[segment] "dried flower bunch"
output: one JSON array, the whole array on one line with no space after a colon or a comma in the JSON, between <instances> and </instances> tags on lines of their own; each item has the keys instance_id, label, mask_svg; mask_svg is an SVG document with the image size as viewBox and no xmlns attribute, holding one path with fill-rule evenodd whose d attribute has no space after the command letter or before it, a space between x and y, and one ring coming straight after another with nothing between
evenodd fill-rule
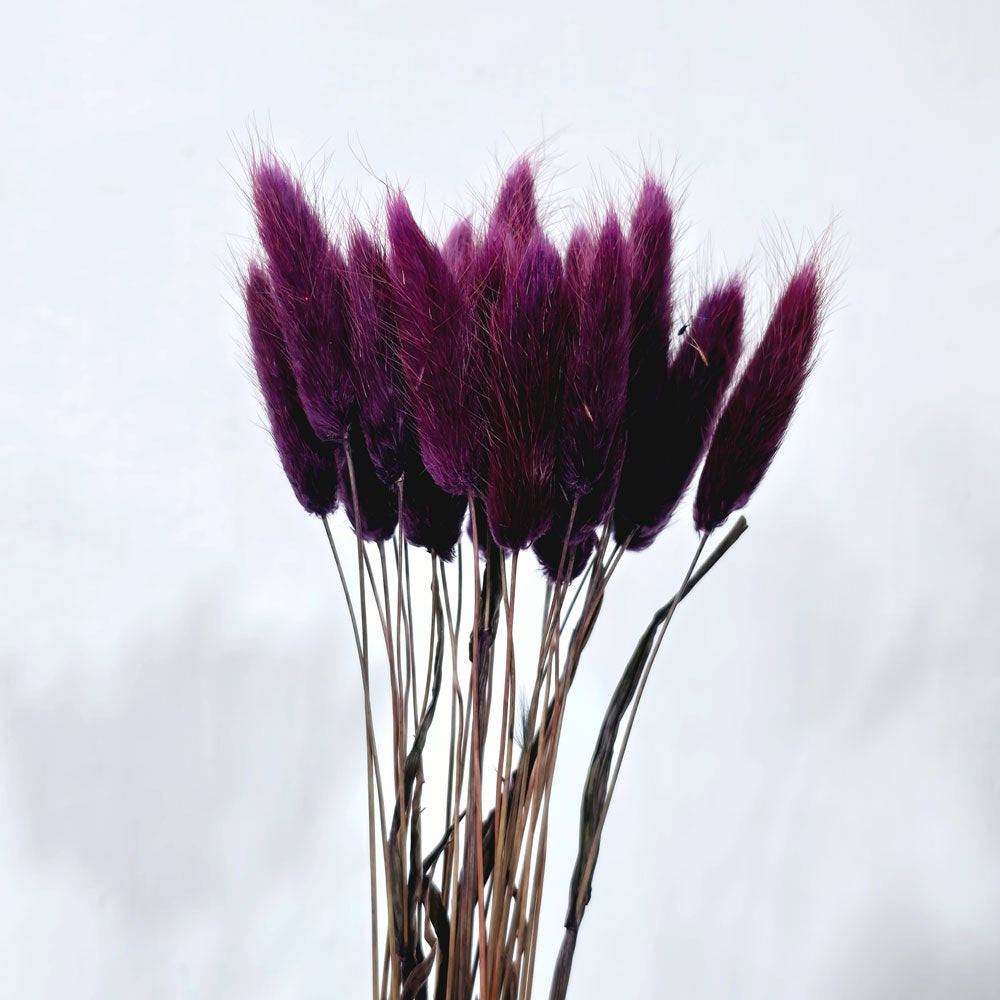
<instances>
[{"instance_id":1,"label":"dried flower bunch","mask_svg":"<svg viewBox=\"0 0 1000 1000\"><path fill-rule=\"evenodd\" d=\"M322 518L347 599L361 672L367 753L373 998L529 998L533 992L551 788L567 696L622 554L649 546L665 527L701 468L693 500L698 549L674 597L656 613L620 676L599 734L583 794L577 859L550 997L565 997L579 928L589 899L601 834L635 713L657 650L676 607L747 527L742 516L709 556L702 558L708 537L752 497L782 441L812 363L824 308L825 273L815 252L790 277L754 350L744 350L744 279L737 274L710 290L678 330L674 266L674 207L663 184L650 175L642 184L625 225L612 210L596 225L577 227L562 254L540 224L534 165L525 158L510 170L483 225L462 221L438 244L421 229L402 193L391 193L379 232L350 224L337 240L293 173L268 153L251 164L252 201L263 254L247 266L244 289L252 357L278 454L299 504ZM514 620L519 554L531 548L548 581L537 655L515 657ZM392 714L390 786L386 787L373 719L368 608L374 605L384 643ZM424 775L425 749L443 690L450 703L447 774ZM429 552L430 622L415 622L410 567L411 546ZM357 538L357 575L350 584L327 518L342 506ZM423 788L442 781L444 817L435 844L427 848ZM475 567L463 594L462 555L466 523ZM462 643L462 606L472 603L468 645ZM502 614L507 645L497 646Z\"/></svg>"}]
</instances>

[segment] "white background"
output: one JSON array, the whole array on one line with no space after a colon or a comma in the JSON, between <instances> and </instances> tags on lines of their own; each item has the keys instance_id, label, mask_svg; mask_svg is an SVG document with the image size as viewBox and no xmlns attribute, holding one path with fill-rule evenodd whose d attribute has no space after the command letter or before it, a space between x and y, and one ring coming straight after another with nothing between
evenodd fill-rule
<instances>
[{"instance_id":1,"label":"white background","mask_svg":"<svg viewBox=\"0 0 1000 1000\"><path fill-rule=\"evenodd\" d=\"M1000 257L998 17L988 2L799 4L405 5L206 3L22 4L5 12L0 54L0 461L0 997L362 998L368 981L363 765L358 686L343 606L319 524L297 510L271 449L247 375L232 270L251 245L239 150L259 131L317 178L332 207L378 203L377 175L400 181L431 228L477 207L516 153L544 145L552 232L564 238L573 205L625 193L644 161L662 163L684 195L685 259L698 280L750 262L755 315L766 309L773 258L833 226L840 278L820 364L779 459L747 512L752 529L679 613L647 692L611 819L575 968L575 997L984 998L1000 996L1000 669L998 653L997 291ZM616 669L655 605L672 591L695 540L686 509L655 548L624 563L570 706L555 804L539 975L544 986L559 936L581 777Z\"/></svg>"}]
</instances>

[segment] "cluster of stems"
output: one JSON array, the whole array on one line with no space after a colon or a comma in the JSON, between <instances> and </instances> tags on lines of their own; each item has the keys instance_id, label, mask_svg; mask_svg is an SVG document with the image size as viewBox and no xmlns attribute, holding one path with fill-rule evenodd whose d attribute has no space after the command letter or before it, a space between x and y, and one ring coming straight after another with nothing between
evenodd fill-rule
<instances>
[{"instance_id":1,"label":"cluster of stems","mask_svg":"<svg viewBox=\"0 0 1000 1000\"><path fill-rule=\"evenodd\" d=\"M351 225L345 255L302 187L278 161L265 157L252 168L253 204L263 255L249 264L244 287L252 358L279 458L300 505L323 520L349 608L361 674L366 737L373 1000L526 1000L535 994L551 796L569 694L623 554L652 545L691 486L698 548L674 596L656 612L622 671L598 733L581 797L579 836L559 951L548 989L552 1000L565 997L610 803L649 672L677 605L745 529L742 516L707 558L708 538L750 501L782 442L813 361L825 300L825 269L817 248L789 278L754 349L744 346L744 279L737 274L705 294L685 325L674 330L673 207L662 182L644 179L625 231L614 211L594 226L577 226L561 253L541 227L532 163L521 160L507 175L485 227L462 220L439 246L418 225L401 193L389 193L384 231ZM517 611L519 564L531 550L547 578L537 649L528 651ZM329 517L340 507L356 533L356 574L337 551ZM410 559L430 568L428 577L429 617L415 611ZM375 727L388 688L392 739ZM388 679L384 684L376 620L381 629ZM446 768L428 747L446 746ZM613 676L615 664L598 664L602 678Z\"/></svg>"},{"instance_id":2,"label":"cluster of stems","mask_svg":"<svg viewBox=\"0 0 1000 1000\"><path fill-rule=\"evenodd\" d=\"M605 524L585 572L575 581L563 569L569 534L555 579L547 580L537 654L516 656L515 623L519 552L504 553L491 538L480 540L472 517L469 543L460 542L452 565L431 554L429 558L429 626L415 629L410 545L401 531L389 543L356 541L357 573L346 570L327 515L323 521L349 611L361 674L366 738L373 1000L409 998L512 1000L540 994L536 973L552 788L569 692L600 614L607 588L625 551ZM700 534L696 553L674 596L657 611L624 668L600 728L582 796L579 847L568 896L563 939L554 970L545 976L552 1000L566 996L579 928L589 901L601 836L635 715L649 672L676 607L747 527L741 516L707 559L702 559L709 534ZM448 729L443 816L424 808L425 750L434 721ZM392 723L390 765L378 752L390 746L385 733L376 733L372 663L381 660L369 632L382 631ZM350 503L358 503L349 448ZM462 611L471 599L471 619L462 630ZM490 719L500 726L488 746ZM462 572L474 552L472 572Z\"/></svg>"}]
</instances>

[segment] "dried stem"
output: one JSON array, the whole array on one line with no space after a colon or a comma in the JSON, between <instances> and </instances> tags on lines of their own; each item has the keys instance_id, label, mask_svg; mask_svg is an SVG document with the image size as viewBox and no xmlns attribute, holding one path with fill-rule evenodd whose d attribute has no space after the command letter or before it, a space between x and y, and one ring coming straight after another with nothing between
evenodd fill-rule
<instances>
[{"instance_id":1,"label":"dried stem","mask_svg":"<svg viewBox=\"0 0 1000 1000\"><path fill-rule=\"evenodd\" d=\"M367 619L364 578L364 554L360 510L354 467L349 444L345 435L343 444L350 480L355 517L358 561L359 599L361 618L361 666L367 742L369 760L368 767L369 845L373 902L372 907L373 961L374 996L378 995L378 968L377 895L375 871L374 802L372 784L373 775L377 792L382 841L384 872L389 873L388 847L385 820L384 798L372 717L369 679ZM398 972L394 960L390 965L392 984L392 997L397 997L399 993ZM394 930L391 919L388 919L388 929L391 953L395 953ZM387 898L388 913L392 911L391 898Z\"/></svg>"}]
</instances>

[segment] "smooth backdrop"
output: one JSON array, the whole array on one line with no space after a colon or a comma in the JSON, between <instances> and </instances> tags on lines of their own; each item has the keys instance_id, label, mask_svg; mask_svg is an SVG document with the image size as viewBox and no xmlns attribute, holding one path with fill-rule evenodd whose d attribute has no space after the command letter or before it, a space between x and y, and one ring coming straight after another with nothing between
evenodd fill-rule
<instances>
[{"instance_id":1,"label":"smooth backdrop","mask_svg":"<svg viewBox=\"0 0 1000 1000\"><path fill-rule=\"evenodd\" d=\"M336 211L376 211L384 178L401 185L432 230L480 206L505 166L522 150L541 150L552 233L565 240L573 208L626 199L645 163L660 165L683 196L685 302L709 277L747 266L756 332L777 262L828 231L839 280L820 362L781 456L748 511L752 529L678 614L645 698L609 825L575 967L574 996L884 1000L1000 997L1000 786L998 296L1000 265L1000 14L986 0L814 3L359 3L97 2L7 5L0 48L0 996L14 998L363 998L368 983L364 790L358 685L345 612L320 526L296 508L269 443L246 367L234 269L252 248L242 151L259 135L303 167ZM555 798L539 974L543 988L559 936L582 776L614 671L656 604L673 589L695 541L686 507L657 546L623 564L571 703Z\"/></svg>"}]
</instances>

